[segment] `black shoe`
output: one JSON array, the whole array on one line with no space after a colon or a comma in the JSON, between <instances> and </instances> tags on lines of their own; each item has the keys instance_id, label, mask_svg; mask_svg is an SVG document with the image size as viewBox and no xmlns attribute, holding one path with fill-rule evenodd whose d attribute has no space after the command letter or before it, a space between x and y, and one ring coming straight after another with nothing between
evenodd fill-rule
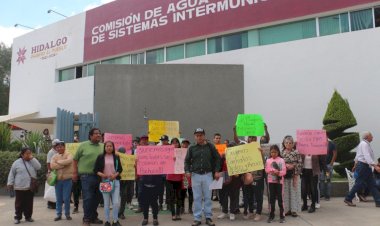
<instances>
[{"instance_id":1,"label":"black shoe","mask_svg":"<svg viewBox=\"0 0 380 226\"><path fill-rule=\"evenodd\" d=\"M283 217L281 217L279 222L281 223L285 223L285 218Z\"/></svg>"},{"instance_id":2,"label":"black shoe","mask_svg":"<svg viewBox=\"0 0 380 226\"><path fill-rule=\"evenodd\" d=\"M267 223L271 223L274 219L273 217L268 217L267 222Z\"/></svg>"},{"instance_id":3,"label":"black shoe","mask_svg":"<svg viewBox=\"0 0 380 226\"><path fill-rule=\"evenodd\" d=\"M123 220L126 219L125 215L123 214L119 214L119 216L118 217Z\"/></svg>"},{"instance_id":4,"label":"black shoe","mask_svg":"<svg viewBox=\"0 0 380 226\"><path fill-rule=\"evenodd\" d=\"M145 226L143 225L148 225L148 219L144 219L142 222L142 225Z\"/></svg>"},{"instance_id":5,"label":"black shoe","mask_svg":"<svg viewBox=\"0 0 380 226\"><path fill-rule=\"evenodd\" d=\"M72 217L69 215L67 215L66 218L66 220L72 220Z\"/></svg>"},{"instance_id":6,"label":"black shoe","mask_svg":"<svg viewBox=\"0 0 380 226\"><path fill-rule=\"evenodd\" d=\"M159 225L158 219L153 219L153 225L155 226Z\"/></svg>"},{"instance_id":7,"label":"black shoe","mask_svg":"<svg viewBox=\"0 0 380 226\"><path fill-rule=\"evenodd\" d=\"M212 220L213 219L207 218L206 221L206 225L211 226L215 226L215 225Z\"/></svg>"},{"instance_id":8,"label":"black shoe","mask_svg":"<svg viewBox=\"0 0 380 226\"><path fill-rule=\"evenodd\" d=\"M25 221L30 222L34 222L34 219L30 218L26 218Z\"/></svg>"},{"instance_id":9,"label":"black shoe","mask_svg":"<svg viewBox=\"0 0 380 226\"><path fill-rule=\"evenodd\" d=\"M194 221L191 226L200 226L201 225L201 221Z\"/></svg>"},{"instance_id":10,"label":"black shoe","mask_svg":"<svg viewBox=\"0 0 380 226\"><path fill-rule=\"evenodd\" d=\"M54 221L59 221L63 218L60 216L56 216L58 217L54 218Z\"/></svg>"},{"instance_id":11,"label":"black shoe","mask_svg":"<svg viewBox=\"0 0 380 226\"><path fill-rule=\"evenodd\" d=\"M110 222L107 221L104 225L105 226L111 226Z\"/></svg>"},{"instance_id":12,"label":"black shoe","mask_svg":"<svg viewBox=\"0 0 380 226\"><path fill-rule=\"evenodd\" d=\"M352 207L356 207L357 206L353 203L351 202L353 201L349 201L345 199L344 201L348 206Z\"/></svg>"},{"instance_id":13,"label":"black shoe","mask_svg":"<svg viewBox=\"0 0 380 226\"><path fill-rule=\"evenodd\" d=\"M97 218L93 220L92 219L90 223L95 224L103 224L103 221L98 218Z\"/></svg>"},{"instance_id":14,"label":"black shoe","mask_svg":"<svg viewBox=\"0 0 380 226\"><path fill-rule=\"evenodd\" d=\"M14 224L20 224L20 220L19 219L15 219L14 222Z\"/></svg>"},{"instance_id":15,"label":"black shoe","mask_svg":"<svg viewBox=\"0 0 380 226\"><path fill-rule=\"evenodd\" d=\"M301 211L305 211L308 210L308 206L307 205L303 205L301 209Z\"/></svg>"},{"instance_id":16,"label":"black shoe","mask_svg":"<svg viewBox=\"0 0 380 226\"><path fill-rule=\"evenodd\" d=\"M315 206L310 206L309 211L308 209L308 213L312 213L315 212Z\"/></svg>"},{"instance_id":17,"label":"black shoe","mask_svg":"<svg viewBox=\"0 0 380 226\"><path fill-rule=\"evenodd\" d=\"M119 221L115 222L114 223L113 221L112 226L121 226L121 223L120 225Z\"/></svg>"},{"instance_id":18,"label":"black shoe","mask_svg":"<svg viewBox=\"0 0 380 226\"><path fill-rule=\"evenodd\" d=\"M73 214L75 214L79 212L78 209L78 207L75 207L73 211Z\"/></svg>"}]
</instances>

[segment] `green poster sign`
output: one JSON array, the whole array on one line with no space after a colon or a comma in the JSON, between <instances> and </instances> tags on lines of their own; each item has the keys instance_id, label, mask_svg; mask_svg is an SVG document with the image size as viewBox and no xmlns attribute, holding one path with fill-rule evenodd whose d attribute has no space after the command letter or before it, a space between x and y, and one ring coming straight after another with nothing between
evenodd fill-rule
<instances>
[{"instance_id":1,"label":"green poster sign","mask_svg":"<svg viewBox=\"0 0 380 226\"><path fill-rule=\"evenodd\" d=\"M256 114L238 114L236 122L236 127L237 135L240 136L263 136L264 134L264 123L262 115Z\"/></svg>"}]
</instances>

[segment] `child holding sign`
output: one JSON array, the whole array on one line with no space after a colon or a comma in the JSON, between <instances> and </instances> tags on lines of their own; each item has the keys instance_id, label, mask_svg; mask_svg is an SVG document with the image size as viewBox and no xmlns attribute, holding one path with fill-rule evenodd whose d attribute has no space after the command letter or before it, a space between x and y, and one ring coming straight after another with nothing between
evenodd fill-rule
<instances>
[{"instance_id":1,"label":"child holding sign","mask_svg":"<svg viewBox=\"0 0 380 226\"><path fill-rule=\"evenodd\" d=\"M268 175L268 185L269 189L270 209L270 214L267 222L270 223L274 220L275 202L277 198L278 201L278 205L280 209L280 223L284 223L285 219L283 203L283 188L282 186L284 181L283 177L286 173L286 168L284 159L281 158L280 153L279 147L276 145L272 145L270 148L270 152L271 158L267 159L266 163L265 170Z\"/></svg>"}]
</instances>

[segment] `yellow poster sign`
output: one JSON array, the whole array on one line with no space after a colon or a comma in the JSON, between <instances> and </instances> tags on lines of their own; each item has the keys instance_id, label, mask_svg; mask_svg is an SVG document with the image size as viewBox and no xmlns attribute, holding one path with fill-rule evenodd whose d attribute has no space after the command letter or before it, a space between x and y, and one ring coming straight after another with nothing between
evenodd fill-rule
<instances>
[{"instance_id":1,"label":"yellow poster sign","mask_svg":"<svg viewBox=\"0 0 380 226\"><path fill-rule=\"evenodd\" d=\"M241 174L258 170L264 169L263 159L262 158L261 153L259 149L259 145L256 141L251 143L247 144L229 148L226 149L226 157L228 173L230 175L234 175Z\"/></svg>"},{"instance_id":2,"label":"yellow poster sign","mask_svg":"<svg viewBox=\"0 0 380 226\"><path fill-rule=\"evenodd\" d=\"M153 120L149 120L148 123L149 131L148 136L149 134L149 141L152 142L159 142L159 140L162 135L166 135L172 138L176 137L178 138L180 137L179 130L179 122L177 121L167 121Z\"/></svg>"},{"instance_id":3,"label":"yellow poster sign","mask_svg":"<svg viewBox=\"0 0 380 226\"><path fill-rule=\"evenodd\" d=\"M81 143L66 143L65 146L66 151L68 151L74 158L74 156L76 153Z\"/></svg>"},{"instance_id":4,"label":"yellow poster sign","mask_svg":"<svg viewBox=\"0 0 380 226\"><path fill-rule=\"evenodd\" d=\"M120 176L121 176L121 180L135 180L135 156L133 155L118 153L120 160L121 161L123 170Z\"/></svg>"}]
</instances>

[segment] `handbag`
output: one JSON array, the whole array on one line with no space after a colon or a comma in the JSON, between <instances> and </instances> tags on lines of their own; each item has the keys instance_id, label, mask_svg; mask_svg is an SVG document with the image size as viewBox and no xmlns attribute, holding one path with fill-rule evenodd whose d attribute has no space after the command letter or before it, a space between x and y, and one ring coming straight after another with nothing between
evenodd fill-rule
<instances>
[{"instance_id":1,"label":"handbag","mask_svg":"<svg viewBox=\"0 0 380 226\"><path fill-rule=\"evenodd\" d=\"M110 179L106 179L101 182L100 181L99 188L100 192L103 193L109 193L113 192L114 188L114 181L108 180ZM118 167L118 162L116 159L116 164L115 171L117 171Z\"/></svg>"},{"instance_id":2,"label":"handbag","mask_svg":"<svg viewBox=\"0 0 380 226\"><path fill-rule=\"evenodd\" d=\"M50 172L47 178L47 181L48 185L53 186L56 184L57 178L57 174L56 170L54 170Z\"/></svg>"},{"instance_id":3,"label":"handbag","mask_svg":"<svg viewBox=\"0 0 380 226\"><path fill-rule=\"evenodd\" d=\"M38 192L38 188L39 186L37 178L32 177L26 165L24 159L23 161L24 165L30 177L30 191L34 193L37 193Z\"/></svg>"}]
</instances>

